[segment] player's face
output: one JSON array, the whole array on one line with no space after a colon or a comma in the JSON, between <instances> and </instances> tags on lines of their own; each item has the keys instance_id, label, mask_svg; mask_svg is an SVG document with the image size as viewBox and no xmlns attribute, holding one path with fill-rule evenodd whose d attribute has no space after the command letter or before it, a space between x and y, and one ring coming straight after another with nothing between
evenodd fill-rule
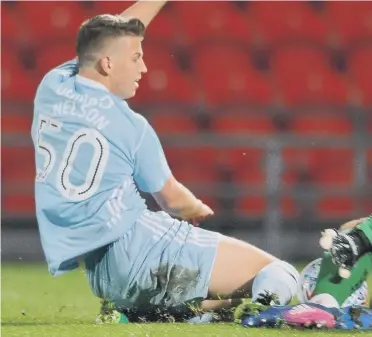
<instances>
[{"instance_id":1,"label":"player's face","mask_svg":"<svg viewBox=\"0 0 372 337\"><path fill-rule=\"evenodd\" d=\"M126 36L115 40L110 58L111 64L111 70L108 75L110 79L111 92L123 99L127 99L134 96L139 86L139 82L143 74L148 72L143 59L142 42L142 37L130 36Z\"/></svg>"}]
</instances>

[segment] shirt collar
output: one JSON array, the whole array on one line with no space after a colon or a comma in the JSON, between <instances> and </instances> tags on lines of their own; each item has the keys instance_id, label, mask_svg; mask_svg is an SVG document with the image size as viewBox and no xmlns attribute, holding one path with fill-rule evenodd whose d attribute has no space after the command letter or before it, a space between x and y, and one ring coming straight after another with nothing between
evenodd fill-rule
<instances>
[{"instance_id":1,"label":"shirt collar","mask_svg":"<svg viewBox=\"0 0 372 337\"><path fill-rule=\"evenodd\" d=\"M104 91L109 92L109 90L102 84L98 82L87 78L80 75L76 75L76 81L81 84L88 87L104 90Z\"/></svg>"}]
</instances>

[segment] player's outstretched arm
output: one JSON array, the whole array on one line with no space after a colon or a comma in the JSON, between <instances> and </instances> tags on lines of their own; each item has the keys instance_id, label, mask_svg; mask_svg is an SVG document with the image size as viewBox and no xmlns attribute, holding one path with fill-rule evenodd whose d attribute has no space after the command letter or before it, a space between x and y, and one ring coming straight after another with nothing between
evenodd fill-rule
<instances>
[{"instance_id":1,"label":"player's outstretched arm","mask_svg":"<svg viewBox=\"0 0 372 337\"><path fill-rule=\"evenodd\" d=\"M198 221L214 214L212 210L200 200L195 197L192 192L180 183L172 176L167 181L161 191L153 194L154 197L163 210L174 216L178 217L184 220L189 220Z\"/></svg>"},{"instance_id":2,"label":"player's outstretched arm","mask_svg":"<svg viewBox=\"0 0 372 337\"><path fill-rule=\"evenodd\" d=\"M137 2L133 5L120 14L122 16L129 19L132 18L137 18L147 27L149 24L161 9L165 5L167 1L148 1L142 0Z\"/></svg>"},{"instance_id":3,"label":"player's outstretched arm","mask_svg":"<svg viewBox=\"0 0 372 337\"><path fill-rule=\"evenodd\" d=\"M145 127L143 132L139 138L139 145L136 147L134 157L134 170L133 174L135 182L141 191L152 194L161 208L168 213L172 215L188 221L198 221L210 215L213 215L213 211L193 195L194 194L177 181L172 174L167 162L164 152L159 139L155 131L145 119Z\"/></svg>"},{"instance_id":4,"label":"player's outstretched arm","mask_svg":"<svg viewBox=\"0 0 372 337\"><path fill-rule=\"evenodd\" d=\"M350 221L349 221L343 224L340 228L341 231L345 231L350 230L354 228L362 223L367 220L367 217L359 219Z\"/></svg>"}]
</instances>

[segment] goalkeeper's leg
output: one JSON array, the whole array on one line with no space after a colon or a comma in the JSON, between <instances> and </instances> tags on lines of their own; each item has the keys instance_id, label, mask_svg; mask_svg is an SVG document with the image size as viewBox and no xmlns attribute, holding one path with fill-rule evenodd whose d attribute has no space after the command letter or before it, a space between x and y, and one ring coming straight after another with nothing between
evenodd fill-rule
<instances>
[{"instance_id":1,"label":"goalkeeper's leg","mask_svg":"<svg viewBox=\"0 0 372 337\"><path fill-rule=\"evenodd\" d=\"M326 252L323 257L317 281L316 287L314 292L314 296L311 301L327 306L334 307L341 307L348 297L358 289L367 278L368 273L372 270L372 254L364 254L350 270L350 277L346 279L342 278L338 275L338 268L332 261L331 256Z\"/></svg>"}]
</instances>

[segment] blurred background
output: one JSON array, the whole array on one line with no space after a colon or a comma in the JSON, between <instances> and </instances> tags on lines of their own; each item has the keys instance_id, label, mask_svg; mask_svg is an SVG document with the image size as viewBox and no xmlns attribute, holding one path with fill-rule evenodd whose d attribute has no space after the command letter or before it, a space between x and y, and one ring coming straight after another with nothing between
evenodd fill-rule
<instances>
[{"instance_id":1,"label":"blurred background","mask_svg":"<svg viewBox=\"0 0 372 337\"><path fill-rule=\"evenodd\" d=\"M129 102L133 109L147 117L158 133L175 176L215 210L216 216L202 226L247 240L283 258L293 261L314 258L319 254L318 241L321 229L338 226L345 221L367 215L372 209L372 2L285 2L208 1L204 2L170 2L150 26L144 42L144 55L149 71L142 80L137 96ZM2 50L1 54L2 192L2 260L43 260L34 212L33 183L35 173L34 156L30 135L35 90L43 75L54 66L74 57L75 37L79 26L83 20L97 14L121 12L134 2L88 1L80 2L70 1L54 2L13 1L1 3ZM146 195L150 208L156 208L154 201Z\"/></svg>"}]
</instances>

